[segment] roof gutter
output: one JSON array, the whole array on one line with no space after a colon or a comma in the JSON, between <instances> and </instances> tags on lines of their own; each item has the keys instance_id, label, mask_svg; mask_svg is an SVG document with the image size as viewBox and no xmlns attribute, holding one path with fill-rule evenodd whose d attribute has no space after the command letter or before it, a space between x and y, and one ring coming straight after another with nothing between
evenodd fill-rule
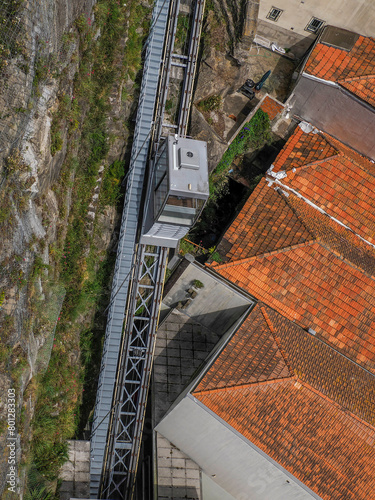
<instances>
[{"instance_id":1,"label":"roof gutter","mask_svg":"<svg viewBox=\"0 0 375 500\"><path fill-rule=\"evenodd\" d=\"M337 88L341 88L340 87L338 83L327 80L325 80L323 79L307 73L306 72L302 72L302 77L306 77L308 79L319 82L320 83Z\"/></svg>"}]
</instances>

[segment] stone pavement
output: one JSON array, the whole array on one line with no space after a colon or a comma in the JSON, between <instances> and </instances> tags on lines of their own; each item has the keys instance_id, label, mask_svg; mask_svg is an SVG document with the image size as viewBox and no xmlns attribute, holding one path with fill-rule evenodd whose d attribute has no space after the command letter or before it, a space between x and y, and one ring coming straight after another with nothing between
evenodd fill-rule
<instances>
[{"instance_id":1,"label":"stone pavement","mask_svg":"<svg viewBox=\"0 0 375 500\"><path fill-rule=\"evenodd\" d=\"M154 415L157 424L169 408L186 387L220 338L218 334L210 330L178 310L174 309L158 329L155 351L153 392L154 398ZM184 499L201 500L200 467L157 432L156 439L157 447L158 500L175 500Z\"/></svg>"},{"instance_id":2,"label":"stone pavement","mask_svg":"<svg viewBox=\"0 0 375 500\"><path fill-rule=\"evenodd\" d=\"M155 426L159 423L162 417L188 384L192 377L221 337L175 308L165 321L159 327L156 341L154 367L154 397L155 405L154 410Z\"/></svg>"},{"instance_id":3,"label":"stone pavement","mask_svg":"<svg viewBox=\"0 0 375 500\"><path fill-rule=\"evenodd\" d=\"M89 490L89 475L90 453L90 441L72 441L74 440L68 442L69 448L69 461L64 464L60 473L60 479L62 479L62 484L60 490L60 500L69 500L72 498L88 499L90 497Z\"/></svg>"},{"instance_id":4,"label":"stone pavement","mask_svg":"<svg viewBox=\"0 0 375 500\"><path fill-rule=\"evenodd\" d=\"M158 464L158 500L177 500L182 499L197 500L201 500L200 471L199 466L162 436L161 434L157 433Z\"/></svg>"}]
</instances>

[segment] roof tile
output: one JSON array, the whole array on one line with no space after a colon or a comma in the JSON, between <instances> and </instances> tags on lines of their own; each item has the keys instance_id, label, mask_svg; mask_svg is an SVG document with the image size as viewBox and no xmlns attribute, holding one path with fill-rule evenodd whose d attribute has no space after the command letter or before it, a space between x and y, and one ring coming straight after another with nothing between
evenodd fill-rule
<instances>
[{"instance_id":1,"label":"roof tile","mask_svg":"<svg viewBox=\"0 0 375 500\"><path fill-rule=\"evenodd\" d=\"M359 98L373 106L375 106L374 80L375 76L375 39L360 36L350 51L326 45L325 43L318 42L313 49L306 63L304 71L309 74L330 81L337 82ZM372 76L372 81L365 78L360 78Z\"/></svg>"},{"instance_id":2,"label":"roof tile","mask_svg":"<svg viewBox=\"0 0 375 500\"><path fill-rule=\"evenodd\" d=\"M226 233L218 248L218 250L224 261L248 258L267 251L302 243L311 239L311 235L304 225L302 221L298 219L283 197L273 190L268 188L266 180L262 179L252 195L247 201L242 210Z\"/></svg>"},{"instance_id":3,"label":"roof tile","mask_svg":"<svg viewBox=\"0 0 375 500\"><path fill-rule=\"evenodd\" d=\"M287 143L293 147L293 151L287 160L282 152L275 161L275 172L282 170L287 171L287 176L281 180L282 185L292 188L307 199L347 226L360 237L375 245L375 167L373 163L330 136L311 132L306 134L298 127ZM296 143L304 143L315 150L320 140L330 145L331 151L336 150L336 155L329 156L318 162L311 162L311 153L295 161L295 155L298 150ZM297 168L294 172L292 167L304 167Z\"/></svg>"},{"instance_id":4,"label":"roof tile","mask_svg":"<svg viewBox=\"0 0 375 500\"><path fill-rule=\"evenodd\" d=\"M254 309L220 354L193 393L195 397L235 429L261 449L324 499L337 500L345 499L360 500L369 499L375 486L375 478L372 473L375 465L375 428L366 422L374 423L375 417L375 377L265 305L259 304ZM284 373L285 378L274 379L276 358L289 367ZM259 344L265 341L264 358L259 352ZM248 376L243 375L261 373L263 378ZM240 375L234 379L237 371Z\"/></svg>"}]
</instances>

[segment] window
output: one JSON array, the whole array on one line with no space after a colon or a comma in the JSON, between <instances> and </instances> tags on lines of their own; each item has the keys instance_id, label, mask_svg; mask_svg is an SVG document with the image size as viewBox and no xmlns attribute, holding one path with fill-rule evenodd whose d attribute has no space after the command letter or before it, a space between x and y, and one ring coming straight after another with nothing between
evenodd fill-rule
<instances>
[{"instance_id":1,"label":"window","mask_svg":"<svg viewBox=\"0 0 375 500\"><path fill-rule=\"evenodd\" d=\"M179 196L169 195L166 205L165 205L161 214L158 218L159 222L191 226L199 215L204 205L204 200L195 198L190 198Z\"/></svg>"},{"instance_id":2,"label":"window","mask_svg":"<svg viewBox=\"0 0 375 500\"><path fill-rule=\"evenodd\" d=\"M272 7L266 18L276 22L280 16L283 11L283 10L274 7Z\"/></svg>"},{"instance_id":3,"label":"window","mask_svg":"<svg viewBox=\"0 0 375 500\"><path fill-rule=\"evenodd\" d=\"M324 21L313 17L308 24L304 30L312 33L317 33L324 24Z\"/></svg>"}]
</instances>

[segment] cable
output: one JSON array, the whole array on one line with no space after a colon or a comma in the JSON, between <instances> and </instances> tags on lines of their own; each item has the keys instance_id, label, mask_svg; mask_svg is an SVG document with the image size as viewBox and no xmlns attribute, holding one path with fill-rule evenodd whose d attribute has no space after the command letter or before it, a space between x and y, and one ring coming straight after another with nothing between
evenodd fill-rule
<instances>
[{"instance_id":1,"label":"cable","mask_svg":"<svg viewBox=\"0 0 375 500\"><path fill-rule=\"evenodd\" d=\"M107 413L102 419L96 427L91 431L90 440L90 442L94 434L99 427L106 418L115 408L120 402L121 401L117 401L110 409Z\"/></svg>"}]
</instances>

